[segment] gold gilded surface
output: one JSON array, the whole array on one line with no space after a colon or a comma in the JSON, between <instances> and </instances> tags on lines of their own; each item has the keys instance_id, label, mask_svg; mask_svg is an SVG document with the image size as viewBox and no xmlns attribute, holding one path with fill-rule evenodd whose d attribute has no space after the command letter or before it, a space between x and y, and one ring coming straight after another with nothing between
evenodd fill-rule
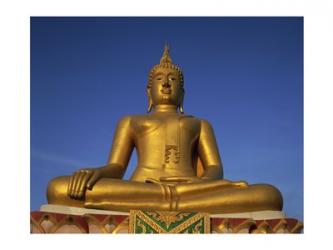
<instances>
[{"instance_id":1,"label":"gold gilded surface","mask_svg":"<svg viewBox=\"0 0 333 250\"><path fill-rule=\"evenodd\" d=\"M119 121L114 136L108 163L103 167L81 169L69 176L58 177L50 181L47 192L48 203L53 204L120 211L140 210L153 211L190 211L216 213L248 212L264 210L282 210L282 197L278 189L268 184L249 185L244 181L234 182L223 179L223 168L213 129L209 122L184 113L183 105L184 95L184 77L180 68L172 63L168 46L166 46L159 64L154 66L150 72L147 86L148 106L148 114L125 116ZM132 153L135 148L138 155L137 166L130 180L122 180Z\"/></svg>"}]
</instances>

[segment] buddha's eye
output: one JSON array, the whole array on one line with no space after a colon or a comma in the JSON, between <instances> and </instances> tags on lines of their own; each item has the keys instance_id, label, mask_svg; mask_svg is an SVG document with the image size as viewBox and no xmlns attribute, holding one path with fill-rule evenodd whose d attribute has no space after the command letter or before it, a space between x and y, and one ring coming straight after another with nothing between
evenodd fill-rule
<instances>
[{"instance_id":1,"label":"buddha's eye","mask_svg":"<svg viewBox=\"0 0 333 250\"><path fill-rule=\"evenodd\" d=\"M159 77L155 79L159 80L163 80L162 79L161 77Z\"/></svg>"},{"instance_id":2,"label":"buddha's eye","mask_svg":"<svg viewBox=\"0 0 333 250\"><path fill-rule=\"evenodd\" d=\"M169 80L174 81L175 79L175 77L170 77Z\"/></svg>"}]
</instances>

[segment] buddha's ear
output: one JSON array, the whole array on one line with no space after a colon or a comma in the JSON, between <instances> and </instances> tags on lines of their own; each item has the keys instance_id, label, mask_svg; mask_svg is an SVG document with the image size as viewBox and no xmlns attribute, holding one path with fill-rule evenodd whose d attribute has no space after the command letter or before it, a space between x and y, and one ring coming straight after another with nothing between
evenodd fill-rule
<instances>
[{"instance_id":1,"label":"buddha's ear","mask_svg":"<svg viewBox=\"0 0 333 250\"><path fill-rule=\"evenodd\" d=\"M147 87L146 92L147 90L148 104L148 108L147 112L148 114L151 110L153 105L151 94L151 88L149 87Z\"/></svg>"},{"instance_id":2,"label":"buddha's ear","mask_svg":"<svg viewBox=\"0 0 333 250\"><path fill-rule=\"evenodd\" d=\"M183 103L185 92L185 91L183 88L182 94L180 98L179 107L180 112L183 114L184 112Z\"/></svg>"}]
</instances>

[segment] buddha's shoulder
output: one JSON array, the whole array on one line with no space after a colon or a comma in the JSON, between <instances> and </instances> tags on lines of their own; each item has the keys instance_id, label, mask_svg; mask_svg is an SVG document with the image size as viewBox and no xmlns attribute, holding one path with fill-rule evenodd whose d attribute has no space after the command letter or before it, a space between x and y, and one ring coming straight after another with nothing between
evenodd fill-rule
<instances>
[{"instance_id":1,"label":"buddha's shoulder","mask_svg":"<svg viewBox=\"0 0 333 250\"><path fill-rule=\"evenodd\" d=\"M186 115L188 114L184 115L186 114L182 115L182 117L192 120L199 123L204 126L211 126L210 122L207 120L203 118L192 116L194 115Z\"/></svg>"},{"instance_id":2,"label":"buddha's shoulder","mask_svg":"<svg viewBox=\"0 0 333 250\"><path fill-rule=\"evenodd\" d=\"M152 117L150 115L146 114L139 114L137 115L129 115L123 116L120 120L120 122L127 122L134 123L132 122L147 120L152 119Z\"/></svg>"},{"instance_id":3,"label":"buddha's shoulder","mask_svg":"<svg viewBox=\"0 0 333 250\"><path fill-rule=\"evenodd\" d=\"M124 116L120 119L119 124L123 124L123 125L127 124L129 125L136 126L136 125L148 122L156 121L157 120L156 117L154 117L148 114L139 114L137 115L128 115Z\"/></svg>"},{"instance_id":4,"label":"buddha's shoulder","mask_svg":"<svg viewBox=\"0 0 333 250\"><path fill-rule=\"evenodd\" d=\"M166 116L164 116L153 114L141 114L139 115L130 115L123 118L123 119L130 120L133 122L139 121L137 122L156 120L162 120L170 118ZM184 120L184 119L188 120L192 120L197 122L201 122L203 120L192 115L179 114L178 117L179 115L180 120Z\"/></svg>"},{"instance_id":5,"label":"buddha's shoulder","mask_svg":"<svg viewBox=\"0 0 333 250\"><path fill-rule=\"evenodd\" d=\"M195 131L202 131L202 130L206 131L213 130L213 128L209 121L205 119L197 117L190 115L182 115L182 120L185 128L189 128Z\"/></svg>"},{"instance_id":6,"label":"buddha's shoulder","mask_svg":"<svg viewBox=\"0 0 333 250\"><path fill-rule=\"evenodd\" d=\"M161 117L150 114L140 114L136 115L127 115L121 118L119 122L119 123L124 124L130 124L134 125L140 123L140 124L144 122L144 123L149 122L157 122L161 119L159 118ZM194 123L200 124L202 126L206 126L210 127L211 126L208 120L196 117L192 115L186 114L182 114L178 116L184 121L184 120L187 121Z\"/></svg>"},{"instance_id":7,"label":"buddha's shoulder","mask_svg":"<svg viewBox=\"0 0 333 250\"><path fill-rule=\"evenodd\" d=\"M190 123L197 126L201 130L213 130L213 128L211 124L208 120L201 118L188 115L188 116L185 115L183 116L188 118Z\"/></svg>"}]
</instances>

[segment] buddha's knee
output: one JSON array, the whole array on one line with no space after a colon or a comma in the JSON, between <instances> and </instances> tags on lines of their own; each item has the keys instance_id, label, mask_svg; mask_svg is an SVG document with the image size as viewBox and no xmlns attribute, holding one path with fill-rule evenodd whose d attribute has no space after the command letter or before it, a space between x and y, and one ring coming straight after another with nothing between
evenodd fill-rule
<instances>
[{"instance_id":1,"label":"buddha's knee","mask_svg":"<svg viewBox=\"0 0 333 250\"><path fill-rule=\"evenodd\" d=\"M264 209L271 210L277 210L281 211L283 207L283 200L281 192L275 187L271 185L267 184L258 184L256 185L252 185L252 187L255 191L255 194L257 198L258 203L261 203Z\"/></svg>"},{"instance_id":2,"label":"buddha's knee","mask_svg":"<svg viewBox=\"0 0 333 250\"><path fill-rule=\"evenodd\" d=\"M51 180L48 184L47 191L47 195L48 203L53 204L59 203L57 202L62 199L67 198L67 193L69 177L65 176L60 176L62 177L57 177Z\"/></svg>"}]
</instances>

